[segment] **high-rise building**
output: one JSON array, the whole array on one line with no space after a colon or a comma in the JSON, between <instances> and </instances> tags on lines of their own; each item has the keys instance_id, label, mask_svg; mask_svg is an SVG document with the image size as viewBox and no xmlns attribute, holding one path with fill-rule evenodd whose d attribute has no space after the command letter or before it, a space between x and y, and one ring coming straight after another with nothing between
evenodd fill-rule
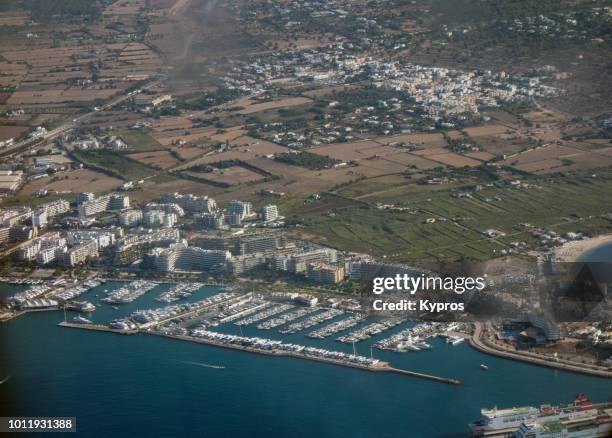
<instances>
[{"instance_id":1,"label":"high-rise building","mask_svg":"<svg viewBox=\"0 0 612 438\"><path fill-rule=\"evenodd\" d=\"M3 243L8 242L10 239L10 228L8 227L0 227L0 244Z\"/></svg>"},{"instance_id":2,"label":"high-rise building","mask_svg":"<svg viewBox=\"0 0 612 438\"><path fill-rule=\"evenodd\" d=\"M141 210L128 210L123 212L119 216L119 222L121 226L128 227L133 227L137 226L141 224L143 220L143 214Z\"/></svg>"},{"instance_id":3,"label":"high-rise building","mask_svg":"<svg viewBox=\"0 0 612 438\"><path fill-rule=\"evenodd\" d=\"M274 221L278 218L279 214L278 213L278 209L276 205L267 205L263 207L262 212L262 217L265 222L270 222Z\"/></svg>"},{"instance_id":4,"label":"high-rise building","mask_svg":"<svg viewBox=\"0 0 612 438\"><path fill-rule=\"evenodd\" d=\"M129 207L130 205L129 196L121 194L110 194L102 196L93 199L84 201L78 205L79 216L84 217L95 215L108 210L121 210Z\"/></svg>"},{"instance_id":5,"label":"high-rise building","mask_svg":"<svg viewBox=\"0 0 612 438\"><path fill-rule=\"evenodd\" d=\"M48 248L42 249L37 253L36 258L37 263L41 265L46 265L62 259L63 259L64 255L66 251L66 246L56 246Z\"/></svg>"},{"instance_id":6,"label":"high-rise building","mask_svg":"<svg viewBox=\"0 0 612 438\"><path fill-rule=\"evenodd\" d=\"M262 253L273 252L284 245L284 236L277 232L264 232L262 233L245 234L236 236L234 249L231 253L238 255L250 254L260 252Z\"/></svg>"},{"instance_id":7,"label":"high-rise building","mask_svg":"<svg viewBox=\"0 0 612 438\"><path fill-rule=\"evenodd\" d=\"M251 254L260 252L265 254L270 253L275 253L286 244L284 235L277 231L264 231L266 232L246 233L238 233L230 234L229 232L213 233L196 238L196 245L206 249L218 249L229 250L234 256Z\"/></svg>"},{"instance_id":8,"label":"high-rise building","mask_svg":"<svg viewBox=\"0 0 612 438\"><path fill-rule=\"evenodd\" d=\"M46 227L48 220L48 215L47 211L43 208L38 208L38 209L34 211L31 218L32 224L33 227L42 228Z\"/></svg>"},{"instance_id":9,"label":"high-rise building","mask_svg":"<svg viewBox=\"0 0 612 438\"><path fill-rule=\"evenodd\" d=\"M96 242L96 246L98 250L111 246L115 243L115 235L112 231L106 230L72 230L67 232L67 242L69 245L73 245L92 240Z\"/></svg>"},{"instance_id":10,"label":"high-rise building","mask_svg":"<svg viewBox=\"0 0 612 438\"><path fill-rule=\"evenodd\" d=\"M244 255L232 257L228 264L228 271L233 274L238 275L250 271L254 269L260 268L265 266L267 261L265 255L261 253L256 253L252 254Z\"/></svg>"},{"instance_id":11,"label":"high-rise building","mask_svg":"<svg viewBox=\"0 0 612 438\"><path fill-rule=\"evenodd\" d=\"M145 211L156 210L160 210L166 213L172 213L179 217L184 217L185 213L184 209L176 203L148 203L145 207Z\"/></svg>"},{"instance_id":12,"label":"high-rise building","mask_svg":"<svg viewBox=\"0 0 612 438\"><path fill-rule=\"evenodd\" d=\"M11 241L18 242L25 241L33 238L37 236L37 228L26 226L22 226L18 225L10 227L10 232L9 236Z\"/></svg>"},{"instance_id":13,"label":"high-rise building","mask_svg":"<svg viewBox=\"0 0 612 438\"><path fill-rule=\"evenodd\" d=\"M119 240L113 248L113 264L118 265L123 265L134 262L144 257L147 251L156 247L167 247L180 241L180 234L178 229L174 228L162 228L153 230L147 230L141 233L128 234Z\"/></svg>"},{"instance_id":14,"label":"high-rise building","mask_svg":"<svg viewBox=\"0 0 612 438\"><path fill-rule=\"evenodd\" d=\"M0 211L0 220L3 226L8 227L12 227L16 225L20 224L31 218L32 214L31 208L27 207L18 207Z\"/></svg>"},{"instance_id":15,"label":"high-rise building","mask_svg":"<svg viewBox=\"0 0 612 438\"><path fill-rule=\"evenodd\" d=\"M149 228L162 228L160 227L170 228L174 226L177 220L177 217L175 213L167 213L162 210L151 210L144 213L144 225Z\"/></svg>"},{"instance_id":16,"label":"high-rise building","mask_svg":"<svg viewBox=\"0 0 612 438\"><path fill-rule=\"evenodd\" d=\"M236 214L240 215L240 218L243 219L247 218L253 215L252 210L252 205L250 202L246 202L234 200L229 202L228 211L231 214Z\"/></svg>"},{"instance_id":17,"label":"high-rise building","mask_svg":"<svg viewBox=\"0 0 612 438\"><path fill-rule=\"evenodd\" d=\"M242 225L242 219L240 214L236 213L231 213L227 215L227 221L230 226L235 227L241 227Z\"/></svg>"},{"instance_id":18,"label":"high-rise building","mask_svg":"<svg viewBox=\"0 0 612 438\"><path fill-rule=\"evenodd\" d=\"M40 242L33 242L25 246L20 247L16 252L16 256L17 260L22 261L31 261L35 260L37 255L40 250Z\"/></svg>"},{"instance_id":19,"label":"high-rise building","mask_svg":"<svg viewBox=\"0 0 612 438\"><path fill-rule=\"evenodd\" d=\"M96 241L90 240L79 244L67 250L64 254L64 263L72 267L83 263L90 258L97 257L98 253Z\"/></svg>"},{"instance_id":20,"label":"high-rise building","mask_svg":"<svg viewBox=\"0 0 612 438\"><path fill-rule=\"evenodd\" d=\"M225 219L224 213L218 212L213 213L208 213L198 214L194 215L193 224L195 228L212 229L221 229L226 228Z\"/></svg>"},{"instance_id":21,"label":"high-rise building","mask_svg":"<svg viewBox=\"0 0 612 438\"><path fill-rule=\"evenodd\" d=\"M77 195L76 201L77 205L80 205L86 202L91 201L95 199L95 197L94 193L88 192L82 192Z\"/></svg>"},{"instance_id":22,"label":"high-rise building","mask_svg":"<svg viewBox=\"0 0 612 438\"><path fill-rule=\"evenodd\" d=\"M231 254L227 251L206 250L196 247L189 247L183 244L176 244L166 248L155 248L150 254L154 268L163 272L186 271L195 271L210 270L211 268L218 267L224 269L226 264L231 258Z\"/></svg>"},{"instance_id":23,"label":"high-rise building","mask_svg":"<svg viewBox=\"0 0 612 438\"><path fill-rule=\"evenodd\" d=\"M217 206L215 200L206 196L196 196L192 194L184 194L175 193L164 196L163 202L170 203L175 203L185 210L194 213L211 213L217 211Z\"/></svg>"},{"instance_id":24,"label":"high-rise building","mask_svg":"<svg viewBox=\"0 0 612 438\"><path fill-rule=\"evenodd\" d=\"M70 211L70 205L68 201L62 199L58 199L58 200L47 203L40 205L39 209L46 211L47 217L51 218Z\"/></svg>"},{"instance_id":25,"label":"high-rise building","mask_svg":"<svg viewBox=\"0 0 612 438\"><path fill-rule=\"evenodd\" d=\"M322 263L309 263L307 270L307 275L310 281L317 283L330 284L336 284L342 282L344 278L344 267Z\"/></svg>"}]
</instances>

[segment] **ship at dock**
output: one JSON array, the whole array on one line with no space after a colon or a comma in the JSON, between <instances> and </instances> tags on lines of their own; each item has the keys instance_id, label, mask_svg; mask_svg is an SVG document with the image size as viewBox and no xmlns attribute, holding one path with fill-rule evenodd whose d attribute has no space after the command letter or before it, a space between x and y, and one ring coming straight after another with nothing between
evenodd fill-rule
<instances>
[{"instance_id":1,"label":"ship at dock","mask_svg":"<svg viewBox=\"0 0 612 438\"><path fill-rule=\"evenodd\" d=\"M542 405L538 407L527 406L499 409L481 409L482 418L469 424L473 437L536 438L544 438L561 436L568 438L575 436L582 438L596 438L612 436L612 402L596 404L592 403L584 394L577 395L572 404L560 406ZM566 430L566 435L554 435L553 431ZM574 430L581 430L581 435L572 434Z\"/></svg>"}]
</instances>

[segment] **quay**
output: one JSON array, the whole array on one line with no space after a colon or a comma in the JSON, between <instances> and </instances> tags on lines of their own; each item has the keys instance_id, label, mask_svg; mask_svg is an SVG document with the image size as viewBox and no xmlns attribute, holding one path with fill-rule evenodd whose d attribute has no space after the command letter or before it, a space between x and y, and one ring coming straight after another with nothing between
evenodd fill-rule
<instances>
[{"instance_id":1,"label":"quay","mask_svg":"<svg viewBox=\"0 0 612 438\"><path fill-rule=\"evenodd\" d=\"M116 329L100 324L74 323L63 321L58 324L58 326L72 328L88 330L105 332L109 332L124 335L131 335L139 333L139 330L128 330Z\"/></svg>"},{"instance_id":2,"label":"quay","mask_svg":"<svg viewBox=\"0 0 612 438\"><path fill-rule=\"evenodd\" d=\"M498 346L492 346L485 340L483 325L482 323L475 323L475 328L473 336L469 340L469 344L477 350L483 353L512 360L525 362L540 366L564 370L565 371L605 378L612 378L612 372L603 368L592 368L584 364L574 364L564 361L555 361L551 358L540 357L536 356L532 353L520 353L504 349Z\"/></svg>"},{"instance_id":3,"label":"quay","mask_svg":"<svg viewBox=\"0 0 612 438\"><path fill-rule=\"evenodd\" d=\"M141 334L145 334L163 337L178 340L193 342L212 346L277 357L290 357L358 369L366 371L394 373L446 384L457 385L461 384L460 380L447 378L406 370L391 367L387 362L381 362L371 366L329 358L321 357L317 357L296 352L273 350L267 350L246 346L230 344L202 338L183 335L176 335L158 332L153 330L138 330L140 329L128 330L114 329L104 325L96 324L62 322L57 325L63 327L108 332L125 335Z\"/></svg>"}]
</instances>

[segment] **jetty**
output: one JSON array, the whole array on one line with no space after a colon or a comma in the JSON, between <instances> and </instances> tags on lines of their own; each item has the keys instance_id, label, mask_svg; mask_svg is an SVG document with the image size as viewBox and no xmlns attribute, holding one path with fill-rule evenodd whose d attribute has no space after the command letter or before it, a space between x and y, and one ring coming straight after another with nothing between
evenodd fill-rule
<instances>
[{"instance_id":1,"label":"jetty","mask_svg":"<svg viewBox=\"0 0 612 438\"><path fill-rule=\"evenodd\" d=\"M460 385L462 382L456 379L441 377L423 373L395 368L390 366L387 362L381 361L372 361L376 363L363 364L346 360L327 357L310 355L299 351L289 351L277 349L266 349L245 345L239 345L201 337L165 333L151 329L134 329L128 330L116 329L100 324L75 323L69 322L62 322L57 325L62 327L98 331L126 335L144 334L197 343L217 347L276 357L289 357L357 369L373 372L380 372L393 373L446 384L455 385Z\"/></svg>"}]
</instances>

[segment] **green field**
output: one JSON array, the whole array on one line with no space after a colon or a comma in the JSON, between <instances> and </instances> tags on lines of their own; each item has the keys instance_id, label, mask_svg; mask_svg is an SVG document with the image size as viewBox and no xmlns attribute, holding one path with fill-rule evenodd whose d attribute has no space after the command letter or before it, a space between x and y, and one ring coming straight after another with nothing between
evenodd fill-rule
<instances>
[{"instance_id":1,"label":"green field","mask_svg":"<svg viewBox=\"0 0 612 438\"><path fill-rule=\"evenodd\" d=\"M116 132L114 134L123 139L127 144L131 152L135 151L140 152L159 150L161 150L165 148L143 129L124 129Z\"/></svg>"},{"instance_id":2,"label":"green field","mask_svg":"<svg viewBox=\"0 0 612 438\"><path fill-rule=\"evenodd\" d=\"M118 153L107 151L74 151L72 154L76 160L93 169L124 180L139 180L156 174L158 170L152 168L130 159Z\"/></svg>"},{"instance_id":3,"label":"green field","mask_svg":"<svg viewBox=\"0 0 612 438\"><path fill-rule=\"evenodd\" d=\"M533 248L538 241L519 224L526 223L560 232L577 231L592 234L612 231L612 222L603 216L612 211L609 201L612 193L612 168L598 173L596 179L583 174L528 179L529 188L515 188L504 182L499 182L472 193L472 198L459 198L451 196L458 190L447 188L426 191L415 184L392 187L368 197L363 196L365 181L356 183L356 191L349 186L340 192L345 202L323 200L299 207L289 217L304 224L305 231L319 236L331 245L341 249L363 252L397 261L436 263L466 259L478 261L500 256L509 243L523 241ZM376 208L377 203L393 204L397 206L408 207L410 211L390 211ZM493 239L483 236L481 232L490 228L504 232L507 236ZM358 203L350 201L349 194L361 195ZM372 192L380 189L386 184L374 184ZM435 223L426 223L427 219L436 219Z\"/></svg>"}]
</instances>

